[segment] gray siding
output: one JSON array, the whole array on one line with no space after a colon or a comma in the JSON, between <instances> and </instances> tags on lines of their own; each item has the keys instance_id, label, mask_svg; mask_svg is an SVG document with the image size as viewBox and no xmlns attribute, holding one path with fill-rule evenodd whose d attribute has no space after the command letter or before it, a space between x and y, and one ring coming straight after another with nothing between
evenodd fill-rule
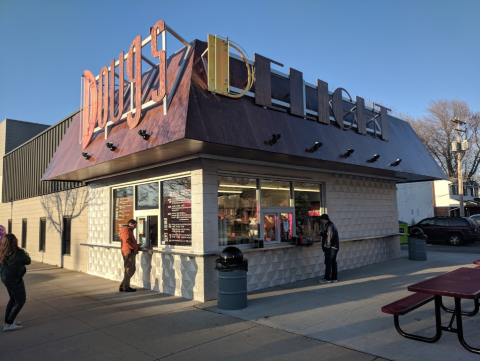
<instances>
[{"instance_id":1,"label":"gray siding","mask_svg":"<svg viewBox=\"0 0 480 361\"><path fill-rule=\"evenodd\" d=\"M2 203L30 198L42 195L82 186L82 182L42 182L41 178L61 141L73 118L76 112L58 123L48 128L34 138L32 138L4 156L3 161L2 198ZM25 123L27 127L31 127L32 123L19 122L14 123ZM8 121L7 123L7 135L8 133ZM18 137L17 142L22 138Z\"/></svg>"}]
</instances>

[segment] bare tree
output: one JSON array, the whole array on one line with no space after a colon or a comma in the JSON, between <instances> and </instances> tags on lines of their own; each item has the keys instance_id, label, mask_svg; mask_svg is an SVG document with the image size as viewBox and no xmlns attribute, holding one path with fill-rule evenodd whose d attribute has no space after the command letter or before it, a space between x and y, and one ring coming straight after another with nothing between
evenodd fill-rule
<instances>
[{"instance_id":1,"label":"bare tree","mask_svg":"<svg viewBox=\"0 0 480 361\"><path fill-rule=\"evenodd\" d=\"M74 219L80 216L88 204L89 196L88 187L80 187L82 188L69 189L64 191L43 195L41 196L40 201L43 209L44 209L49 226L49 228L53 228L59 235L60 244L62 244L63 228L63 222L64 218ZM61 267L63 267L63 257L61 257Z\"/></svg>"},{"instance_id":2,"label":"bare tree","mask_svg":"<svg viewBox=\"0 0 480 361\"><path fill-rule=\"evenodd\" d=\"M410 123L417 134L435 159L450 179L457 178L457 158L451 150L451 143L457 140L456 125L450 119L457 118L466 122L466 133L462 135L462 139L467 139L471 148L463 155L462 162L463 174L466 179L475 179L480 163L480 113L473 113L466 102L458 100L439 100L430 102L426 110L427 114L422 118L415 118L407 114L397 114L398 117Z\"/></svg>"}]
</instances>

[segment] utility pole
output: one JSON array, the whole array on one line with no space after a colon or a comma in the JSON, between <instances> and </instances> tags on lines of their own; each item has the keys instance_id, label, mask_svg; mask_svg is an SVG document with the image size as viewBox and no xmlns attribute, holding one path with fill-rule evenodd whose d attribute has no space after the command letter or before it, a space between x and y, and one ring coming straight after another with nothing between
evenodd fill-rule
<instances>
[{"instance_id":1,"label":"utility pole","mask_svg":"<svg viewBox=\"0 0 480 361\"><path fill-rule=\"evenodd\" d=\"M460 128L467 123L457 118L454 118L450 120L457 124L457 129L454 130L457 132L457 141L452 142L452 152L457 152L457 163L458 167L457 168L458 184L459 206L460 216L463 217L465 216L464 208L463 189L463 185L462 164L461 162L463 155L468 148L468 141L464 140L462 141L461 137L461 133L465 133L465 130Z\"/></svg>"}]
</instances>

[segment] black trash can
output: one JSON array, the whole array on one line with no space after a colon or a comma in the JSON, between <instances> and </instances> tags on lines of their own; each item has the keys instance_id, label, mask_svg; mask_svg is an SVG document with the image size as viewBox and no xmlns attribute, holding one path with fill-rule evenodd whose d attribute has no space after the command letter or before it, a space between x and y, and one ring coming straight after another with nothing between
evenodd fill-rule
<instances>
[{"instance_id":1,"label":"black trash can","mask_svg":"<svg viewBox=\"0 0 480 361\"><path fill-rule=\"evenodd\" d=\"M219 259L216 260L216 267L218 278L218 296L217 305L219 309L228 310L239 310L247 307L247 282L248 260L243 260L243 254L237 247L227 247L222 252Z\"/></svg>"},{"instance_id":2,"label":"black trash can","mask_svg":"<svg viewBox=\"0 0 480 361\"><path fill-rule=\"evenodd\" d=\"M420 261L427 261L426 248L426 236L423 231L419 228L413 228L410 232L408 239L408 244L409 260Z\"/></svg>"}]
</instances>

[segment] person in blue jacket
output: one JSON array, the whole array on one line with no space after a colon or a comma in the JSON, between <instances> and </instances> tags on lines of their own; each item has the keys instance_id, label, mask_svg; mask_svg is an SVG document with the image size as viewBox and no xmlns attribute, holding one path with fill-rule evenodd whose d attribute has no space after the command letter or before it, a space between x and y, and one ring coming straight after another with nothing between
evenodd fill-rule
<instances>
[{"instance_id":1,"label":"person in blue jacket","mask_svg":"<svg viewBox=\"0 0 480 361\"><path fill-rule=\"evenodd\" d=\"M7 289L10 299L6 307L5 320L3 330L4 332L17 330L22 328L21 322L15 320L17 316L23 307L26 301L26 293L23 278L26 272L26 265L30 264L31 260L28 254L22 249L18 247L18 240L14 234L6 234L0 246L0 274L1 280Z\"/></svg>"}]
</instances>

